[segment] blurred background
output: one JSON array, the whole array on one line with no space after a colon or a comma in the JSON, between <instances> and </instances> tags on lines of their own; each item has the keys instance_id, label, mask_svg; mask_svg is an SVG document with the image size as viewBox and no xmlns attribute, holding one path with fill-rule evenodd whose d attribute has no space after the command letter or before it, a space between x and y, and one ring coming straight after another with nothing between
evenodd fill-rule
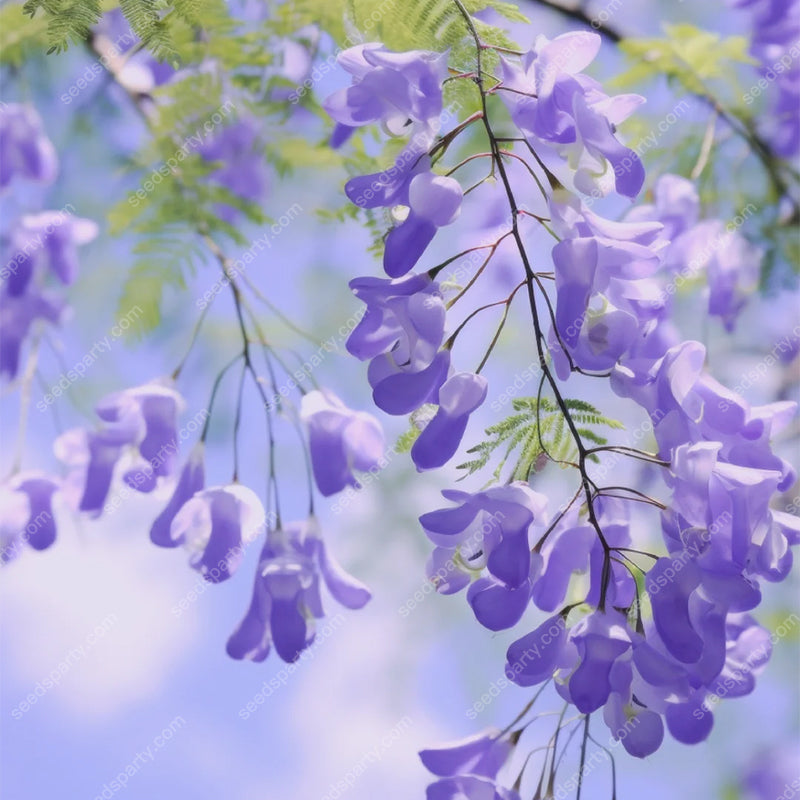
<instances>
[{"instance_id":1,"label":"blurred background","mask_svg":"<svg viewBox=\"0 0 800 800\"><path fill-rule=\"evenodd\" d=\"M417 758L418 749L511 722L530 695L515 686L500 688L506 647L541 616L534 610L513 630L494 635L477 625L463 595L439 597L427 585L423 569L430 549L416 518L441 504L439 490L454 484L456 468L417 475L406 454L390 455L388 466L369 485L339 501L318 503L325 539L347 569L371 587L374 599L359 613L339 608L329 597L315 645L291 668L272 655L265 663L234 662L225 655L225 642L249 605L258 548L251 547L234 580L209 586L187 567L184 550L162 550L149 543L148 528L170 495L169 487L136 497L117 486L118 509L98 520L76 519L64 508L57 509L58 541L44 553L28 550L0 573L0 645L2 656L0 791L9 800L104 797L275 800L422 798L429 777ZM34 104L62 162L57 183L46 189L28 185L0 201L4 228L19 211L74 205L76 215L98 221L101 235L80 251L80 278L67 292L73 315L44 350L42 369L51 384L117 324L119 285L132 262L133 237L107 235L106 210L142 183L124 167L146 133L123 93L100 74L68 105L60 99L94 60L79 47L3 72L2 101ZM292 219L248 267L249 276L284 314L320 342L336 338L313 377L356 409L371 409L364 366L346 355L341 332L359 307L346 285L355 276L380 274L369 234L354 220L322 220L316 210L342 208L343 170L302 169L286 179L270 171L262 207L275 220L295 206ZM615 748L618 798L745 798L738 784L753 763L787 764L798 778L795 744L800 734L798 579L796 574L779 586L766 585L758 617L766 626L785 630L753 695L719 704L711 739L693 748L670 740L644 763ZM93 404L106 393L170 374L185 353L198 312L196 301L218 281L211 263L200 266L186 291L168 292L162 324L142 341L112 340L110 349L44 413L35 408L45 390L34 384L25 447L25 467L53 470L53 438L72 425L90 424ZM789 288L752 299L732 336L715 323L702 323L702 299L682 298L680 320L685 336L706 341L714 376L733 387L798 323L797 291ZM230 298L226 291L216 300L178 385L187 402L184 425L206 406L213 377L240 347ZM748 31L748 19L719 2L675 4L627 0L615 18L624 31L656 36L662 21L687 21L727 33ZM470 428L473 444L493 418L490 402L509 389L526 394L517 377L535 358L523 307L511 320L489 372L490 396ZM230 481L235 380L224 384L213 417L207 455L208 484ZM306 509L305 471L294 432L288 423L280 426L278 463L284 515L301 519ZM242 480L259 491L267 459L263 415L252 392L246 397ZM697 106L644 156L650 182L689 138L702 136L704 118ZM798 360L774 367L743 394L754 403L797 397ZM431 265L455 252L474 234L486 206L476 207L439 237L426 261ZM576 383L572 395L585 397L634 429L644 418L612 395L603 381ZM271 342L306 359L318 350L260 306ZM2 471L9 467L17 438L18 394L5 393L2 418ZM676 98L662 85L649 94L642 133L673 108ZM474 368L490 327L479 326L455 351L463 368ZM570 28L562 16L524 4L536 31L552 36ZM611 769L605 761L586 779L584 798L611 798ZM555 500L568 491L563 473L548 467L534 487ZM323 137L320 121L300 112L290 120L291 136ZM605 82L621 67L620 55L606 46L591 73ZM508 264L484 284L499 297L515 280ZM407 427L406 420L381 416L390 449ZM347 81L336 69L313 87L320 97ZM658 530L652 516L641 516L642 547L657 541ZM797 428L778 447L797 463ZM546 717L532 729L544 744L553 729ZM263 14L263 4L247 3L242 13ZM596 722L595 736L608 745L608 732ZM252 224L243 231L252 241L263 234ZM527 46L533 37L519 28L513 34ZM181 455L187 454L198 433L189 432ZM561 708L547 694L542 709ZM757 223L744 234L758 238Z\"/></svg>"}]
</instances>

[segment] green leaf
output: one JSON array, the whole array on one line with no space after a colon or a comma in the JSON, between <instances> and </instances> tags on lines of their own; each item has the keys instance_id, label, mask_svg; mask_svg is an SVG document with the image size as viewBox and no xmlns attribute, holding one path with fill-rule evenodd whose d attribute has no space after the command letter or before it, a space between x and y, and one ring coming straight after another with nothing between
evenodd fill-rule
<instances>
[{"instance_id":1,"label":"green leaf","mask_svg":"<svg viewBox=\"0 0 800 800\"><path fill-rule=\"evenodd\" d=\"M493 480L500 480L503 469L514 454L514 465L511 472L511 480L528 481L532 473L539 471L548 461L564 462L577 459L577 448L559 404L547 398L524 397L513 399L512 406L515 413L502 421L486 429L486 438L467 451L476 457L457 467L466 471L465 478L487 466L498 450L504 450L493 474ZM590 403L577 399L565 399L564 404L581 438L597 445L605 444L607 440L592 428L599 427L619 429L624 427L621 422L606 417Z\"/></svg>"},{"instance_id":2,"label":"green leaf","mask_svg":"<svg viewBox=\"0 0 800 800\"><path fill-rule=\"evenodd\" d=\"M628 87L662 75L668 79L677 81L689 91L696 94L707 94L707 81L729 78L731 62L754 63L748 52L748 40L740 36L723 37L716 33L702 30L689 24L664 25L665 36L661 38L632 38L621 41L618 46L628 57L632 67L613 81L613 86Z\"/></svg>"}]
</instances>

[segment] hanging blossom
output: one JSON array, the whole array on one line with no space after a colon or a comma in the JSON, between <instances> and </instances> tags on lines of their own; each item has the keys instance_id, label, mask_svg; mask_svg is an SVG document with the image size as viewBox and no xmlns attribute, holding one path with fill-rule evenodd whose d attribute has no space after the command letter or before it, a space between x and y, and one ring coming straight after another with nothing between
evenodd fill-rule
<instances>
[{"instance_id":1,"label":"hanging blossom","mask_svg":"<svg viewBox=\"0 0 800 800\"><path fill-rule=\"evenodd\" d=\"M0 564L4 565L18 557L26 544L37 551L45 550L56 541L56 525L53 508L53 499L61 484L54 478L42 472L19 472L0 487Z\"/></svg>"},{"instance_id":2,"label":"hanging blossom","mask_svg":"<svg viewBox=\"0 0 800 800\"><path fill-rule=\"evenodd\" d=\"M699 220L699 201L692 187L669 176L656 186L656 205L636 211L620 223L601 218L551 176L568 175L579 192L637 196L645 175L639 158L617 140L616 127L643 99L633 95L608 97L599 84L581 73L599 51L599 36L575 32L550 41L541 36L519 63L503 59L501 83L482 91L501 94L516 127L550 170L549 223L558 241L553 250L555 304L548 346L557 375L564 381L575 369L605 373L616 393L637 403L650 414L658 453L642 455L658 469L669 502L655 501L666 555L652 560L641 587L619 553L640 551L629 511L631 496L590 496L588 476L570 504L548 514L546 499L520 481L471 493L447 489L443 494L454 506L425 513L419 521L435 547L425 571L441 594L463 591L478 621L492 632L513 627L533 604L548 617L508 647L505 673L523 688L548 683L584 716L599 712L612 735L632 756L645 757L659 748L667 731L677 740L691 745L707 738L719 699L749 694L771 655L770 635L749 614L761 601L761 581L782 581L793 563L790 547L800 542L800 520L770 507L773 499L796 480L792 466L773 452L770 439L793 419L794 403L754 407L704 373L705 350L699 343L683 341L669 319L671 302L663 283L720 223ZM395 255L385 255L384 266L391 279L357 278L350 286L368 310L348 342L348 351L369 364L368 376L376 405L392 414L412 414L431 404L440 406L418 440L417 468L440 466L456 452L469 415L483 400L486 386L474 376L452 375L444 303L431 275L400 276ZM421 755L438 780L428 789L428 798L515 797L497 778L506 747L516 747L525 724L508 736L489 734ZM400 108L409 126L428 130L396 87L413 85L362 66L370 81L359 94L359 81L327 103L329 113L339 123L357 125L394 120L393 109ZM716 250L708 266L709 310L730 327L739 312L760 256L736 235ZM406 185L429 167L417 159L380 177L357 178L345 190L358 205L408 205ZM393 64L417 63L420 54L399 54Z\"/></svg>"},{"instance_id":3,"label":"hanging blossom","mask_svg":"<svg viewBox=\"0 0 800 800\"><path fill-rule=\"evenodd\" d=\"M357 412L347 408L333 392L315 390L303 396L301 407L301 417L308 427L310 455L315 482L322 495L328 497L349 487L359 486L355 472L369 472L380 465L384 451L383 431L375 418L364 412Z\"/></svg>"},{"instance_id":4,"label":"hanging blossom","mask_svg":"<svg viewBox=\"0 0 800 800\"><path fill-rule=\"evenodd\" d=\"M758 115L757 122L763 134L775 152L783 158L794 158L800 151L800 121L796 111L800 103L800 2L796 0L731 0L731 6L750 12L753 26L750 53L760 64L759 71L768 84L769 98L769 113ZM749 107L766 89L758 81L744 94L743 100Z\"/></svg>"},{"instance_id":5,"label":"hanging blossom","mask_svg":"<svg viewBox=\"0 0 800 800\"><path fill-rule=\"evenodd\" d=\"M574 32L561 35L552 40L540 34L532 48L518 64L502 59L501 95L514 123L529 142L541 152L553 151L569 165L576 189L586 194L607 193L612 184L619 194L632 198L638 194L644 181L644 169L637 154L620 143L616 136L616 126L627 118L645 100L641 96L630 94L610 97L603 92L600 84L580 71L592 63L599 50L602 38L596 33Z\"/></svg>"},{"instance_id":6,"label":"hanging blossom","mask_svg":"<svg viewBox=\"0 0 800 800\"><path fill-rule=\"evenodd\" d=\"M16 179L21 178L47 184L54 182L58 172L58 159L52 143L45 133L39 115L32 107L15 103L7 103L0 106L0 191L4 190Z\"/></svg>"},{"instance_id":7,"label":"hanging blossom","mask_svg":"<svg viewBox=\"0 0 800 800\"><path fill-rule=\"evenodd\" d=\"M315 633L315 620L324 617L320 588L322 582L334 598L347 608L356 609L363 607L371 596L367 588L344 571L332 557L322 540L318 523L313 517L306 520L269 529L258 563L251 605L241 623L228 640L227 651L232 658L263 661L268 655L273 644L280 658L287 662L294 662L313 641Z\"/></svg>"},{"instance_id":8,"label":"hanging blossom","mask_svg":"<svg viewBox=\"0 0 800 800\"><path fill-rule=\"evenodd\" d=\"M101 400L94 408L101 424L97 429L74 428L61 435L55 442L56 454L70 470L68 479L75 509L97 517L103 512L118 463L124 468L123 480L131 490L150 493L160 482L175 473L178 452L177 419L185 404L178 392L170 386L154 382L112 393Z\"/></svg>"},{"instance_id":9,"label":"hanging blossom","mask_svg":"<svg viewBox=\"0 0 800 800\"><path fill-rule=\"evenodd\" d=\"M12 381L18 374L25 342L36 329L46 324L58 325L66 318L67 304L61 295L53 291L47 278L53 274L63 286L73 283L78 269L76 247L92 240L97 234L97 224L63 212L47 211L20 217L12 226L3 247L3 266L0 272L0 375ZM17 104L4 104L0 110L0 190L6 189L19 178L51 183L58 173L58 162L54 147L44 132L39 116L33 108Z\"/></svg>"},{"instance_id":10,"label":"hanging blossom","mask_svg":"<svg viewBox=\"0 0 800 800\"><path fill-rule=\"evenodd\" d=\"M263 198L268 183L266 166L263 155L263 146L256 121L248 117L241 117L215 132L198 150L202 158L209 163L219 164L218 168L209 175L209 180L219 185L241 199L250 202L258 202ZM232 224L240 217L241 213L237 208L228 204L218 204L216 208L221 218Z\"/></svg>"},{"instance_id":11,"label":"hanging blossom","mask_svg":"<svg viewBox=\"0 0 800 800\"><path fill-rule=\"evenodd\" d=\"M664 224L664 238L670 242L664 253L663 265L662 296L672 297L685 281L704 277L707 283L708 313L721 319L726 330L732 331L738 316L748 301L757 292L764 252L749 242L736 228L746 219L743 213L728 223L718 219L699 219L699 197L695 186L691 181L676 175L666 174L659 177L653 188L654 204L637 206L625 218L629 221L659 220Z\"/></svg>"},{"instance_id":12,"label":"hanging blossom","mask_svg":"<svg viewBox=\"0 0 800 800\"><path fill-rule=\"evenodd\" d=\"M442 81L447 77L447 55L420 51L399 54L389 52L380 44L371 43L350 48L339 55L338 61L353 77L353 85L330 96L323 105L332 118L349 129L380 122L392 136L410 135L409 141L392 166L383 172L354 178L346 183L345 192L351 201L362 208L390 208L396 223L387 236L384 253L384 268L389 277L400 278L412 269L441 227L451 224L459 215L463 194L460 184L453 178L434 174L428 153L440 128L443 114Z\"/></svg>"}]
</instances>

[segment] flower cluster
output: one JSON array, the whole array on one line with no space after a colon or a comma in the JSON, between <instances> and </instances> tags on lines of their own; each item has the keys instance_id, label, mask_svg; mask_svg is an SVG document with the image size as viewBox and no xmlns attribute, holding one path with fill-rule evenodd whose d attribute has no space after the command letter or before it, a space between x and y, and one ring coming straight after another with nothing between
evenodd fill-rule
<instances>
[{"instance_id":1,"label":"flower cluster","mask_svg":"<svg viewBox=\"0 0 800 800\"><path fill-rule=\"evenodd\" d=\"M18 374L23 344L40 321L57 325L64 317L67 307L63 298L47 286L52 277L63 285L71 285L77 277L78 265L76 247L94 239L99 229L93 221L78 218L64 210L22 215L12 223L3 248L2 288L0 292L0 374L12 380ZM5 104L0 111L0 192L17 180L31 180L46 184L52 183L58 172L58 161L52 144L44 132L38 114L30 107L17 104Z\"/></svg>"},{"instance_id":2,"label":"flower cluster","mask_svg":"<svg viewBox=\"0 0 800 800\"><path fill-rule=\"evenodd\" d=\"M77 247L93 240L99 229L93 221L76 217L65 209L61 211L43 211L17 215L4 233L2 250L4 266L0 270L0 376L12 381L19 375L23 351L27 341L32 338L36 349L45 324L58 325L67 314L68 305L52 285L70 286L78 274ZM56 539L54 500L63 488L59 478L37 471L18 471L15 466L10 477L0 487L3 498L0 526L0 563L5 564L18 556L26 543L38 551L48 548ZM28 105L0 103L0 192L11 192L15 184L33 180L46 186L55 181L59 166L54 146L45 133L39 115Z\"/></svg>"},{"instance_id":3,"label":"flower cluster","mask_svg":"<svg viewBox=\"0 0 800 800\"><path fill-rule=\"evenodd\" d=\"M353 85L330 98L325 106L336 122L354 127L381 121L392 135L408 127L414 160L398 161L387 173L351 179L346 195L361 207L389 206L400 223L387 235L384 268L390 278L357 278L349 285L368 310L346 345L353 356L369 362L368 376L376 406L391 414L410 414L416 423L429 404L438 405L410 452L419 470L443 466L456 454L471 414L486 399L487 383L479 374L452 373L450 348L465 322L445 341L448 311L435 280L438 270L406 275L421 257L438 224L423 225L420 209L427 201L447 220L463 195L430 177L430 159L477 119L489 138L488 156L505 192L513 239L525 272L542 374L539 397L514 409L535 409L534 434L527 434L522 413L487 431L510 443L505 459L521 441L525 479L551 460L579 470L580 482L572 499L556 510L515 471L508 483L475 492L444 490L452 506L423 514L419 521L435 548L425 571L441 594L465 592L476 619L492 632L513 628L533 605L549 617L507 648L506 677L524 688L552 682L556 692L585 718L597 711L630 755L645 757L660 747L667 729L678 742L697 743L709 735L717 700L749 694L772 651L768 632L748 614L761 602L760 581L782 581L792 565L791 546L800 543L799 519L772 509L770 502L796 480L792 467L773 452L770 440L795 414L792 402L753 407L704 372L705 350L698 342L684 341L670 319L672 304L663 282L685 273L686 263L705 247L710 311L730 330L758 276L760 253L718 220L700 220L700 201L692 183L668 174L655 183L655 204L636 207L620 222L602 218L579 195L636 197L646 176L639 158L618 139L617 127L644 99L634 95L610 97L582 72L600 49L597 34L570 33L550 41L540 36L530 53L500 57L499 79L480 70L455 77L477 80L484 109L439 139L431 140L431 114L441 107L441 81L428 80L439 57L431 53L390 54L375 44L342 53L341 62L354 76ZM598 415L562 396L559 384L576 371L610 378L612 390L648 411L658 452L620 448L654 468L669 502L661 502L634 488L601 486L587 465L615 448L579 424ZM420 755L437 780L428 790L428 798L516 798L521 778L505 789L497 776L528 723L511 733L492 732ZM522 142L536 160L527 166L545 197L549 218L521 210L508 162L523 159L506 142ZM523 214L539 220L558 241L552 249L553 274L533 272L520 225ZM634 500L659 510L664 557L644 552L630 510ZM551 408L574 441L574 456L555 456L544 442L541 408ZM516 130L499 138L485 98L495 94L502 98ZM543 293L552 328L543 331L535 291ZM555 302L546 293L542 277L553 277ZM478 470L487 463L479 459L462 467ZM478 54L485 48L473 28ZM543 387L554 397L543 406Z\"/></svg>"},{"instance_id":4,"label":"flower cluster","mask_svg":"<svg viewBox=\"0 0 800 800\"><path fill-rule=\"evenodd\" d=\"M411 456L419 471L441 467L458 449L470 414L484 402L488 384L479 374L453 371L449 346L445 345L445 307L438 284L428 273L406 275L415 266L439 228L452 222L459 212L463 194L458 180L433 173L429 151L439 129L442 111L442 82L446 75L446 55L414 51L406 54L390 53L380 44L354 46L340 55L339 61L354 77L353 85L330 96L324 106L337 123L356 127L380 121L392 135L410 132L410 140L392 167L384 173L355 177L344 188L351 201L364 208L391 207L394 218L402 221L390 230L385 240L384 269L391 279L361 278L350 281L352 292L367 305L365 314L348 339L347 350L361 360L370 360L368 375L376 405L389 414L405 415L431 404L437 408L412 448Z\"/></svg>"},{"instance_id":5,"label":"flower cluster","mask_svg":"<svg viewBox=\"0 0 800 800\"><path fill-rule=\"evenodd\" d=\"M586 194L607 193L613 187L621 195L632 198L638 194L644 181L644 169L637 154L620 143L616 136L616 126L627 118L644 99L636 94L610 97L603 92L600 84L580 71L593 62L602 41L597 33L575 32L559 36L552 40L540 34L533 48L518 62L502 61L502 97L517 128L540 154L553 153L568 163L576 189Z\"/></svg>"},{"instance_id":6,"label":"flower cluster","mask_svg":"<svg viewBox=\"0 0 800 800\"><path fill-rule=\"evenodd\" d=\"M178 417L186 403L172 386L155 382L113 393L100 401L95 409L101 423L95 431L75 427L56 440L56 453L69 469L64 490L74 510L96 517L117 507L109 496L117 476L126 486L121 492L151 492L161 485L175 484L170 500L151 525L151 542L163 548L184 547L189 554L189 565L211 584L229 580L243 562L246 548L266 531L266 541L259 557L252 606L227 645L230 656L260 661L267 657L272 641L280 658L293 662L313 640L312 619L323 617L320 577L333 597L348 608L360 608L371 598L368 589L342 570L325 546L315 517L284 525L274 512L267 514L258 495L235 479L231 484L205 487L204 431L175 480L180 440ZM367 413L350 411L332 392L315 390L304 397L300 416L309 429L311 466L319 490L325 497L357 484L356 473L373 470L383 458L383 436L379 424ZM0 525L3 545L10 551L18 535L9 528L13 523L21 530L49 504L53 488L35 476L21 476L11 489L30 498L29 505L15 497ZM56 531L50 524L29 538L31 545L39 549L52 542Z\"/></svg>"}]
</instances>

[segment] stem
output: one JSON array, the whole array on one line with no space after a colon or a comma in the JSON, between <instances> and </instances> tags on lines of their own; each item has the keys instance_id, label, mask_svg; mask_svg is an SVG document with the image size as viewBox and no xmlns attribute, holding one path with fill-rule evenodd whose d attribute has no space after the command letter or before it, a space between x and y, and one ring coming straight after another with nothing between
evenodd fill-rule
<instances>
[{"instance_id":1,"label":"stem","mask_svg":"<svg viewBox=\"0 0 800 800\"><path fill-rule=\"evenodd\" d=\"M581 481L586 499L589 521L596 532L603 548L604 554L600 597L597 609L604 612L610 574L610 556L609 545L597 519L593 504L592 485L586 470L587 451L555 379L549 369L543 343L544 339L534 289L534 283L538 284L543 294L547 297L533 270L518 227L518 207L503 160L501 150L488 116L487 97L483 76L482 57L483 46L471 16L461 0L453 0L464 18L476 46L476 73L475 82L480 92L483 123L501 180L505 190L512 216L512 233L524 267L532 320L540 366L578 449Z\"/></svg>"}]
</instances>

